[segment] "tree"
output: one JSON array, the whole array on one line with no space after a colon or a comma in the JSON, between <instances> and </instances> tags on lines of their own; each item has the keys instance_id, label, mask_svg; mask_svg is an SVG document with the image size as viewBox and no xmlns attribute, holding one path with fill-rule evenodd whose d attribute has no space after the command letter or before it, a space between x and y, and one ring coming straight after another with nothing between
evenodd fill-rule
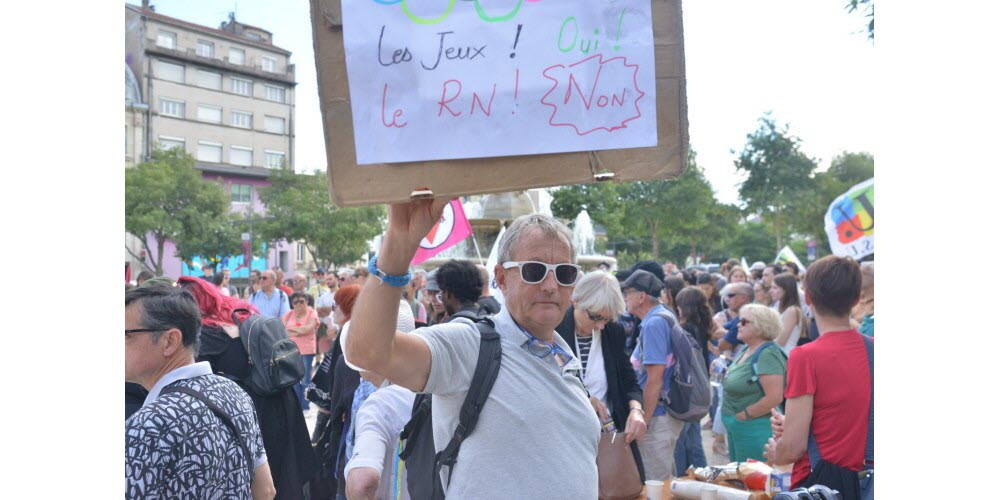
<instances>
[{"instance_id":1,"label":"tree","mask_svg":"<svg viewBox=\"0 0 1000 500\"><path fill-rule=\"evenodd\" d=\"M218 223L200 234L187 238L175 243L177 257L186 262L191 262L195 256L200 256L204 263L212 264L216 271L222 259L227 256L242 254L242 231L240 225L242 217L236 214L228 214L219 219Z\"/></svg>"},{"instance_id":2,"label":"tree","mask_svg":"<svg viewBox=\"0 0 1000 500\"><path fill-rule=\"evenodd\" d=\"M163 254L166 241L171 240L180 248L205 238L222 224L229 207L229 198L218 184L205 180L194 167L194 159L184 151L175 148L164 151L154 151L151 160L125 170L125 226L127 231L139 237L147 254L154 256L154 265L150 270L158 275L163 273ZM155 253L149 246L150 236L156 245ZM132 254L148 268L145 260Z\"/></svg>"},{"instance_id":3,"label":"tree","mask_svg":"<svg viewBox=\"0 0 1000 500\"><path fill-rule=\"evenodd\" d=\"M814 188L812 175L817 163L799 150L799 139L789 134L788 126L778 127L769 113L761 117L758 129L747 136L747 143L735 164L737 171L749 174L738 192L748 211L760 213L762 218L771 225L776 243L776 250L782 248L785 223L790 207L802 199L807 191Z\"/></svg>"},{"instance_id":4,"label":"tree","mask_svg":"<svg viewBox=\"0 0 1000 500\"><path fill-rule=\"evenodd\" d=\"M266 206L270 217L261 223L261 235L270 240L301 241L312 258L319 266L328 267L335 263L343 263L355 261L368 250L368 242L384 230L385 211L382 206L337 209L330 200L325 173L317 172L313 175L295 173L289 170L282 169L273 171L270 178L271 186L259 189L261 200Z\"/></svg>"},{"instance_id":5,"label":"tree","mask_svg":"<svg viewBox=\"0 0 1000 500\"><path fill-rule=\"evenodd\" d=\"M874 42L874 0L849 0L846 6L847 11L851 13L859 10L863 10L863 14L869 21L867 27L868 38Z\"/></svg>"},{"instance_id":6,"label":"tree","mask_svg":"<svg viewBox=\"0 0 1000 500\"><path fill-rule=\"evenodd\" d=\"M573 221L582 210L587 210L593 222L604 227L610 239L612 235L620 235L622 231L621 220L623 213L622 201L619 196L619 185L612 182L600 182L591 184L582 184L562 187L552 191L553 200L550 206L554 216L560 218Z\"/></svg>"}]
</instances>

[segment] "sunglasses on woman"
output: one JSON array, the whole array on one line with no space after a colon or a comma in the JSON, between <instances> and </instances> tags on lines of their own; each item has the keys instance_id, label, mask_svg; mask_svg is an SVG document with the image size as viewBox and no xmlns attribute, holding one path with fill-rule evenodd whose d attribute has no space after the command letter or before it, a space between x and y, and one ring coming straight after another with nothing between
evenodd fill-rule
<instances>
[{"instance_id":1,"label":"sunglasses on woman","mask_svg":"<svg viewBox=\"0 0 1000 500\"><path fill-rule=\"evenodd\" d=\"M503 263L503 269L509 269L515 267L520 267L520 274L523 281L528 284L537 284L544 280L549 271L553 271L558 284L564 286L572 286L577 282L581 270L580 266L568 263L556 264L550 264L534 261L515 261Z\"/></svg>"},{"instance_id":2,"label":"sunglasses on woman","mask_svg":"<svg viewBox=\"0 0 1000 500\"><path fill-rule=\"evenodd\" d=\"M307 302L303 300L296 300L292 302L293 305L304 304Z\"/></svg>"},{"instance_id":3,"label":"sunglasses on woman","mask_svg":"<svg viewBox=\"0 0 1000 500\"><path fill-rule=\"evenodd\" d=\"M594 322L609 322L613 321L609 318L606 318L598 314L593 313L589 311L587 311L587 315L590 320Z\"/></svg>"}]
</instances>

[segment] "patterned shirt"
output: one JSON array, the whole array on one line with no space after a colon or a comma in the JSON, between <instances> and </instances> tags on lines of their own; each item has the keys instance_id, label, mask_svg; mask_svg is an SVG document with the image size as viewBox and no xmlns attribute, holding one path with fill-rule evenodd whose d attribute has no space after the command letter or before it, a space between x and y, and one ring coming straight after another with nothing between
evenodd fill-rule
<instances>
[{"instance_id":1,"label":"patterned shirt","mask_svg":"<svg viewBox=\"0 0 1000 500\"><path fill-rule=\"evenodd\" d=\"M255 411L250 397L234 382L212 374L209 362L200 362L175 369L162 377L152 388L142 408L126 421L126 447L125 452L126 498L222 498L251 499L251 477L242 449L227 426L205 404L189 395L178 393L160 394L168 386L188 387L206 395L231 417L254 458L254 469L267 461Z\"/></svg>"}]
</instances>

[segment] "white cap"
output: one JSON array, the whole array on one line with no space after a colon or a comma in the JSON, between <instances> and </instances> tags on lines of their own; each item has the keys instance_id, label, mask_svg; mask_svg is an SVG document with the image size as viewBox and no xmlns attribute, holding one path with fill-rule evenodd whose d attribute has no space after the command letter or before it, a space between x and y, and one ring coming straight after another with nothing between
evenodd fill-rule
<instances>
[{"instance_id":1,"label":"white cap","mask_svg":"<svg viewBox=\"0 0 1000 500\"><path fill-rule=\"evenodd\" d=\"M404 332L412 332L415 328L415 323L411 308L406 301L401 299L397 316L397 321L396 330ZM359 372L363 369L353 364L348 360L347 355L346 345L349 328L351 321L347 321L343 326L339 334L339 340L344 357L345 364L352 369Z\"/></svg>"}]
</instances>

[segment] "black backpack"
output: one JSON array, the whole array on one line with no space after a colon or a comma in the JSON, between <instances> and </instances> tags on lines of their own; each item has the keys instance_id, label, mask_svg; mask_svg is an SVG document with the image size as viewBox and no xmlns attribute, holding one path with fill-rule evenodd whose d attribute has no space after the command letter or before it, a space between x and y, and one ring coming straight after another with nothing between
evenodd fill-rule
<instances>
[{"instance_id":1,"label":"black backpack","mask_svg":"<svg viewBox=\"0 0 1000 500\"><path fill-rule=\"evenodd\" d=\"M502 350L499 336L492 321L488 318L476 318L475 323L481 337L478 361L465 399L460 412L458 425L449 443L443 451L436 453L433 437L431 394L417 394L409 421L400 433L403 448L399 455L405 464L407 475L407 487L410 498L440 500L445 498L440 472L443 466L454 467L462 443L475 429L479 415L491 391L500 367ZM458 313L458 317L469 317Z\"/></svg>"},{"instance_id":2,"label":"black backpack","mask_svg":"<svg viewBox=\"0 0 1000 500\"><path fill-rule=\"evenodd\" d=\"M292 386L301 380L306 372L297 346L288 336L283 323L280 319L267 317L255 314L241 321L237 313L250 313L250 310L240 308L233 311L232 320L239 328L239 336L248 356L249 364L249 374L243 382L257 395L266 396L275 394L288 387Z\"/></svg>"},{"instance_id":3,"label":"black backpack","mask_svg":"<svg viewBox=\"0 0 1000 500\"><path fill-rule=\"evenodd\" d=\"M666 320L670 328L670 342L672 354L675 360L674 370L669 384L665 384L663 398L667 412L678 420L697 423L708 414L711 401L711 390L701 348L692 335L681 327L674 317L667 313L657 314Z\"/></svg>"}]
</instances>

